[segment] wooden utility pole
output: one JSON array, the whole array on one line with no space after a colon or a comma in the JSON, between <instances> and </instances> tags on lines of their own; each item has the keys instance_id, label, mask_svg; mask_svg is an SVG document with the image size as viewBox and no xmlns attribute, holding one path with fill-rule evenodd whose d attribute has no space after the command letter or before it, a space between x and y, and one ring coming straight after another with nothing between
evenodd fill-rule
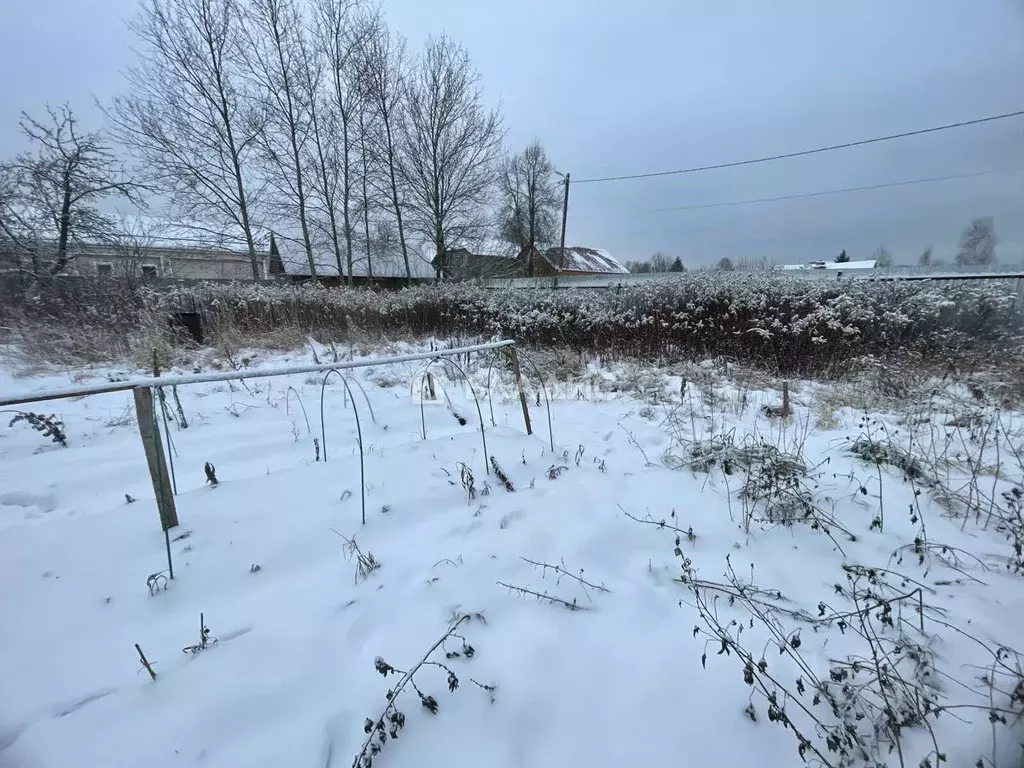
<instances>
[{"instance_id":1,"label":"wooden utility pole","mask_svg":"<svg viewBox=\"0 0 1024 768\"><path fill-rule=\"evenodd\" d=\"M562 221L558 267L555 278L554 285L557 286L557 282L558 276L564 267L564 258L566 235L567 215L569 200L570 174L566 173L564 177L564 193L562 217Z\"/></svg>"},{"instance_id":2,"label":"wooden utility pole","mask_svg":"<svg viewBox=\"0 0 1024 768\"><path fill-rule=\"evenodd\" d=\"M161 439L159 432L155 427L155 419L152 390L148 387L136 387L133 391L138 425L155 494L163 530L167 530L178 525L175 503Z\"/></svg>"}]
</instances>

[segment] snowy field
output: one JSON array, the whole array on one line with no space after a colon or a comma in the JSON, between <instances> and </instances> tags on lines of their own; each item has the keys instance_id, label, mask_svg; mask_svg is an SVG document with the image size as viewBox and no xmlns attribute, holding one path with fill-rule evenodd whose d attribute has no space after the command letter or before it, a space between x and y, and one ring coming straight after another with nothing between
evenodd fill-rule
<instances>
[{"instance_id":1,"label":"snowy field","mask_svg":"<svg viewBox=\"0 0 1024 768\"><path fill-rule=\"evenodd\" d=\"M592 362L582 380L560 387L552 405L555 451L549 448L545 410L529 395L535 434L528 437L506 373L494 369L504 388L482 404L488 453L509 480L509 489L484 460L477 410L463 384L439 377L459 420L443 402L420 407L411 392L418 362L357 370L376 417L374 423L357 389L365 450L366 525L360 523L359 461L353 415L335 376L325 388L326 447L320 437L320 375L179 387L187 428L170 424L180 525L170 531L174 579L168 580L165 544L128 392L23 407L60 417L66 448L4 413L0 431L0 766L24 768L227 766L276 768L368 765L404 768L667 766L935 765L1020 767L1021 663L1013 649L1024 650L1021 496L1024 418L950 389L901 409L868 413L829 402L824 385L792 383L793 415L779 418L780 392L737 385L716 373L697 383L665 370L638 370ZM52 389L131 372L98 370L19 377L0 372L0 392ZM310 356L247 352L249 367L310 360ZM474 359L471 376L483 396L488 367ZM155 680L141 666L135 643L152 663ZM214 466L218 485L207 484L206 462ZM181 418L168 391L171 421Z\"/></svg>"}]
</instances>

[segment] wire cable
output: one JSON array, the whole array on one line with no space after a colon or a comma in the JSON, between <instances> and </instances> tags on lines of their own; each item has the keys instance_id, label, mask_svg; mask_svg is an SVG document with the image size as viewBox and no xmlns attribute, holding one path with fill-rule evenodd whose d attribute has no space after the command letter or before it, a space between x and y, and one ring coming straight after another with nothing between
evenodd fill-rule
<instances>
[{"instance_id":1,"label":"wire cable","mask_svg":"<svg viewBox=\"0 0 1024 768\"><path fill-rule=\"evenodd\" d=\"M631 215L651 213L708 209L765 203L875 190L953 180L1024 171L1024 167L1019 167L970 173L909 180L830 190L826 190L773 197L674 207L625 211L610 213L569 213L570 218L606 215Z\"/></svg>"},{"instance_id":2,"label":"wire cable","mask_svg":"<svg viewBox=\"0 0 1024 768\"><path fill-rule=\"evenodd\" d=\"M799 157L905 138L1024 116L1024 110L1012 112L901 133L892 134L856 141L764 157L675 170L584 179L572 179L571 184L583 184L660 177L737 167Z\"/></svg>"}]
</instances>

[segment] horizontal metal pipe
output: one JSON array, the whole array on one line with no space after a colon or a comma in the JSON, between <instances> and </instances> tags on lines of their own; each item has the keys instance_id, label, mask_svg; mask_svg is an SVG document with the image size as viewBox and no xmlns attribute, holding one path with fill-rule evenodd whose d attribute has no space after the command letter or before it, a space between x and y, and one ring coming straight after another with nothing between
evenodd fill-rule
<instances>
[{"instance_id":1,"label":"horizontal metal pipe","mask_svg":"<svg viewBox=\"0 0 1024 768\"><path fill-rule=\"evenodd\" d=\"M281 366L259 369L248 369L240 371L176 375L133 379L121 382L80 386L34 393L27 392L4 396L0 396L0 407L130 390L139 387L151 387L183 385L326 371L333 369L341 370L428 359L501 348L515 344L511 339L457 348L345 362Z\"/></svg>"}]
</instances>

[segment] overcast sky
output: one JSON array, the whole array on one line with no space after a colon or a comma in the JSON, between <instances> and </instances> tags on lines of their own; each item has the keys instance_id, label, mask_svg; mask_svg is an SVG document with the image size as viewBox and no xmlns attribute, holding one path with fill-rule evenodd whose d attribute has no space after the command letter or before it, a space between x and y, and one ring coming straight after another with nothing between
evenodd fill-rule
<instances>
[{"instance_id":1,"label":"overcast sky","mask_svg":"<svg viewBox=\"0 0 1024 768\"><path fill-rule=\"evenodd\" d=\"M428 34L446 31L470 50L489 97L501 102L512 149L540 138L559 168L580 179L690 167L800 150L1024 109L1024 0L860 0L843 4L818 0L486 0L383 0L388 21L418 49ZM995 216L1001 261L1024 260L1024 118L750 167L660 178L572 186L568 243L605 248L626 261L664 250L694 265L727 256L799 262L833 256L845 248L852 258L867 258L883 243L898 262L913 262L925 247L934 244L936 257L952 259L960 231L974 215ZM0 55L0 157L22 148L16 125L20 110L39 113L47 102L70 101L90 126L100 126L92 98L106 99L123 87L119 72L132 62L131 38L122 21L135 14L136 0L7 0L3 14L6 37ZM989 171L1001 172L957 180L779 202L692 209L697 206Z\"/></svg>"}]
</instances>

